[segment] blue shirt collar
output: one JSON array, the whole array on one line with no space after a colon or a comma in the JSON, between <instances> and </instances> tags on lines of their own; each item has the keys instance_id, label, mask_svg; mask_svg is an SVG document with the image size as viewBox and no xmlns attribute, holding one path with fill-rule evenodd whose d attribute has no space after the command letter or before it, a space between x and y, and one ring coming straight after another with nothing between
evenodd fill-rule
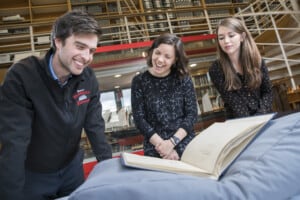
<instances>
[{"instance_id":1,"label":"blue shirt collar","mask_svg":"<svg viewBox=\"0 0 300 200\"><path fill-rule=\"evenodd\" d=\"M72 76L71 74L69 77L69 79L68 79L63 83L60 82L57 76L54 71L52 63L53 59L53 54L50 55L49 64L49 68L51 75L54 80L58 82L58 83L61 87L65 86L68 82L68 81Z\"/></svg>"},{"instance_id":2,"label":"blue shirt collar","mask_svg":"<svg viewBox=\"0 0 300 200\"><path fill-rule=\"evenodd\" d=\"M58 78L55 73L52 65L53 58L53 54L50 55L49 64L49 68L51 75L54 80L58 81Z\"/></svg>"}]
</instances>

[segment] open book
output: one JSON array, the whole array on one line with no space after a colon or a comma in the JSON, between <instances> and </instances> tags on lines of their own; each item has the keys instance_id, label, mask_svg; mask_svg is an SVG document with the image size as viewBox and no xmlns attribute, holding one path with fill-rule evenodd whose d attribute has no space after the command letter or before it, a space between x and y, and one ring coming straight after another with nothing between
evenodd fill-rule
<instances>
[{"instance_id":1,"label":"open book","mask_svg":"<svg viewBox=\"0 0 300 200\"><path fill-rule=\"evenodd\" d=\"M169 172L198 176L209 177L217 180L224 171L246 147L267 123L272 119L275 114L273 112L272 114L268 114L250 117L228 120L224 122L216 122L198 134L187 146L182 156L180 161L176 160L171 160L139 155L123 152L121 158L122 163L126 166L145 169Z\"/></svg>"}]
</instances>

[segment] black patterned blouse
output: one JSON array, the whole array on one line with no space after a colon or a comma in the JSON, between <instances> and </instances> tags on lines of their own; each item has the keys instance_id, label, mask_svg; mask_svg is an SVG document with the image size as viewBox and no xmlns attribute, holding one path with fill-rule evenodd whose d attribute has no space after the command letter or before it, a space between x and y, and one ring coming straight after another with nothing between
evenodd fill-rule
<instances>
[{"instance_id":1,"label":"black patterned blouse","mask_svg":"<svg viewBox=\"0 0 300 200\"><path fill-rule=\"evenodd\" d=\"M144 154L149 156L160 157L153 146L149 141L150 137L156 132L162 139L169 139L180 128L186 130L188 134L175 148L180 157L186 146L194 137L194 133L193 126L197 119L197 110L196 97L193 83L190 77L179 80L174 73L170 73L168 76L160 78L152 75L147 71L134 77L132 81L131 92L132 113L136 126L144 137Z\"/></svg>"},{"instance_id":2,"label":"black patterned blouse","mask_svg":"<svg viewBox=\"0 0 300 200\"><path fill-rule=\"evenodd\" d=\"M268 70L263 61L262 64L261 69L262 73L262 81L261 85L258 89L252 90L246 87L244 78L241 74L237 73L237 75L240 79L243 85L241 89L232 91L227 91L225 88L225 77L222 69L218 61L215 61L209 70L209 74L214 85L220 94L224 102L224 106L226 110L227 116L229 118L234 118L243 117L267 113L272 112L272 88L271 83L269 79Z\"/></svg>"}]
</instances>

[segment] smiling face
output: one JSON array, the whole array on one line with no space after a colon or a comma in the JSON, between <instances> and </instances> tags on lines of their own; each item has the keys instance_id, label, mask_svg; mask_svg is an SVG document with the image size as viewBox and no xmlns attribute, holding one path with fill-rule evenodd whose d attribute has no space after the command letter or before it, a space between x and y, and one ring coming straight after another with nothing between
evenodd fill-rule
<instances>
[{"instance_id":1,"label":"smiling face","mask_svg":"<svg viewBox=\"0 0 300 200\"><path fill-rule=\"evenodd\" d=\"M53 60L53 65L56 75L60 77L66 76L70 74L77 75L81 74L84 68L92 62L94 53L95 53L97 46L98 39L97 35L93 34L79 34L77 35L72 35L65 40L64 42L59 39L55 39L56 51Z\"/></svg>"},{"instance_id":2,"label":"smiling face","mask_svg":"<svg viewBox=\"0 0 300 200\"><path fill-rule=\"evenodd\" d=\"M175 47L172 45L161 43L157 48L153 49L152 58L152 67L149 69L151 74L158 77L164 77L168 75L171 71L171 68L172 66L175 62L176 58L175 51Z\"/></svg>"},{"instance_id":3,"label":"smiling face","mask_svg":"<svg viewBox=\"0 0 300 200\"><path fill-rule=\"evenodd\" d=\"M240 51L241 43L243 40L243 34L240 34L227 27L223 26L219 26L218 33L217 32L219 45L224 52L230 57L234 57L239 56Z\"/></svg>"}]
</instances>

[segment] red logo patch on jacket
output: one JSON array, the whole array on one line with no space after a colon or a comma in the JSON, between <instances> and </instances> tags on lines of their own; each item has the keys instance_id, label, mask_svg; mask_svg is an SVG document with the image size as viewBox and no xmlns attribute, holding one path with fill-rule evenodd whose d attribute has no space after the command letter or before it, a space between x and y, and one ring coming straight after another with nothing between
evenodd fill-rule
<instances>
[{"instance_id":1,"label":"red logo patch on jacket","mask_svg":"<svg viewBox=\"0 0 300 200\"><path fill-rule=\"evenodd\" d=\"M75 94L74 93L73 97L75 100L78 106L89 102L90 100L89 96L90 92L90 91L83 89L79 90L77 90Z\"/></svg>"}]
</instances>

